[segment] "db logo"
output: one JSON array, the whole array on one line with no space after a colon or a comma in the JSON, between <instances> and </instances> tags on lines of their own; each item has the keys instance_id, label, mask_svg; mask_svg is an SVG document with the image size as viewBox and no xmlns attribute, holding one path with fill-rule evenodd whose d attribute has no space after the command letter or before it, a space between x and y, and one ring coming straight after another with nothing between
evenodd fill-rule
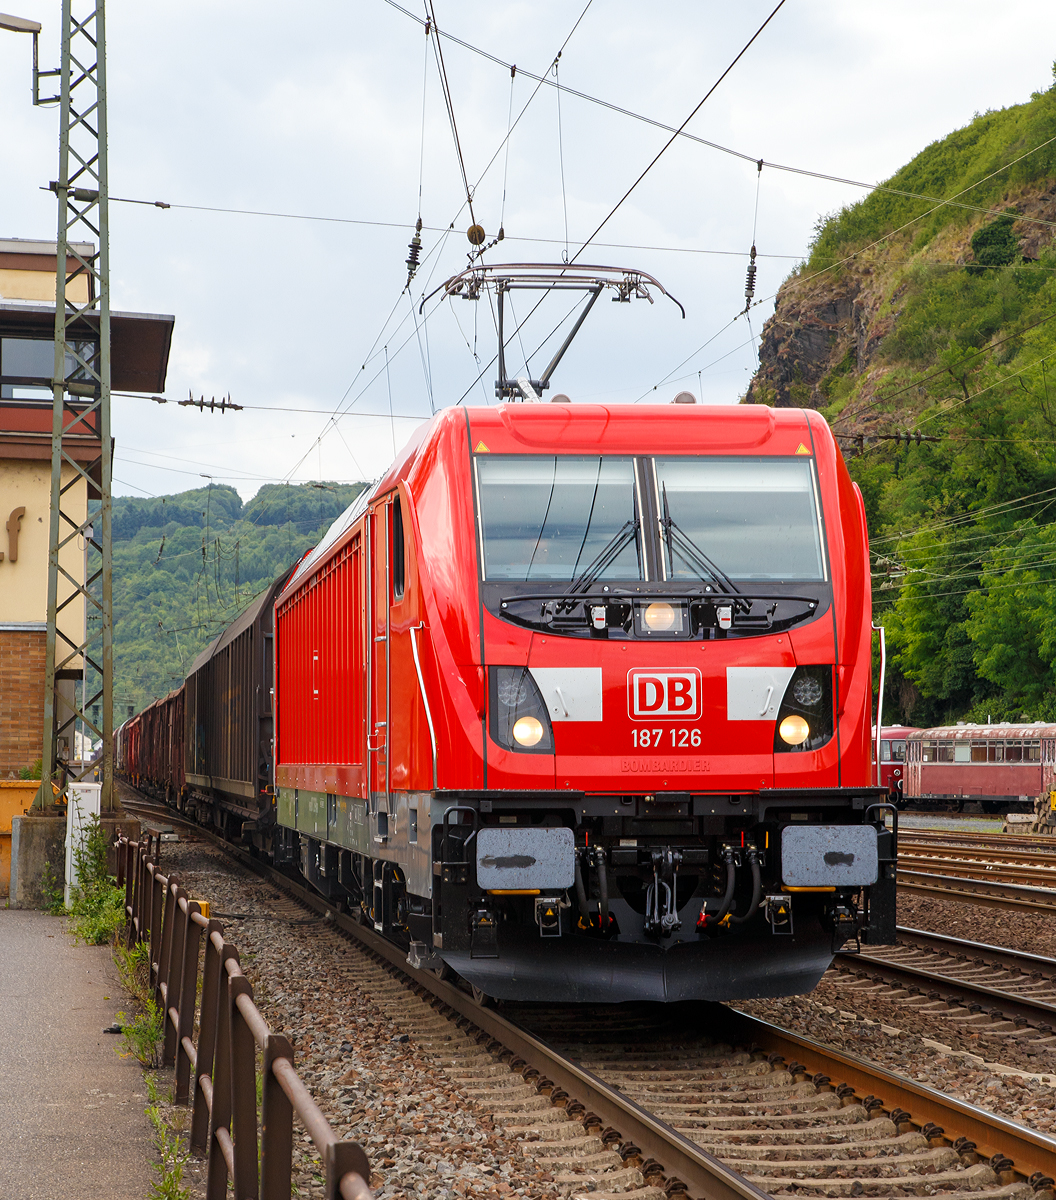
<instances>
[{"instance_id":1,"label":"db logo","mask_svg":"<svg viewBox=\"0 0 1056 1200\"><path fill-rule=\"evenodd\" d=\"M698 669L690 668L676 671L631 670L628 674L628 709L631 720L647 720L660 717L675 718L698 718L701 714L701 674Z\"/></svg>"}]
</instances>

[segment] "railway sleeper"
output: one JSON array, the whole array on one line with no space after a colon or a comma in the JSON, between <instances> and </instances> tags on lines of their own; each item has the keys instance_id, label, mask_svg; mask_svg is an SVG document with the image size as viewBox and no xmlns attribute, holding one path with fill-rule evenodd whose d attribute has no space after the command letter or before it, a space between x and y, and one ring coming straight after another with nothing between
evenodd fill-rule
<instances>
[{"instance_id":1,"label":"railway sleeper","mask_svg":"<svg viewBox=\"0 0 1056 1200\"><path fill-rule=\"evenodd\" d=\"M823 1159L829 1162L859 1162L863 1159L873 1159L879 1156L893 1157L897 1154L917 1154L929 1150L928 1139L915 1131L888 1137L842 1142L835 1145L828 1141L794 1142L784 1145L763 1145L747 1146L728 1141L722 1142L720 1153L725 1162L735 1159L753 1163L776 1163L809 1162ZM954 1157L948 1161L953 1163L958 1154L954 1151ZM939 1147L945 1154L948 1147Z\"/></svg>"},{"instance_id":2,"label":"railway sleeper","mask_svg":"<svg viewBox=\"0 0 1056 1200\"><path fill-rule=\"evenodd\" d=\"M733 1068L713 1069L703 1069L690 1067L674 1069L662 1066L642 1068L633 1072L604 1071L605 1079L614 1083L650 1081L659 1082L688 1080L714 1087L727 1083L731 1086L784 1086L788 1081L780 1077L788 1075L787 1071L774 1072L768 1063L761 1061L748 1063Z\"/></svg>"},{"instance_id":3,"label":"railway sleeper","mask_svg":"<svg viewBox=\"0 0 1056 1200\"><path fill-rule=\"evenodd\" d=\"M645 1182L644 1178L638 1168L624 1168L610 1173L562 1172L555 1175L555 1183L559 1186L571 1184L580 1186L585 1183L602 1183L610 1190L619 1189L624 1197L629 1190L642 1188ZM590 1192L591 1197L598 1195L594 1192Z\"/></svg>"},{"instance_id":4,"label":"railway sleeper","mask_svg":"<svg viewBox=\"0 0 1056 1200\"><path fill-rule=\"evenodd\" d=\"M905 1176L927 1174L929 1178L940 1173L952 1173L946 1170L960 1163L959 1155L951 1148L908 1150L905 1154L892 1152L900 1148L896 1142L871 1150L874 1158L834 1154L812 1159L807 1158L766 1160L724 1157L725 1162L743 1174L751 1174L755 1177L786 1174L793 1162L796 1170L807 1172L810 1176L819 1178L834 1171L848 1172L848 1177L861 1178L890 1178L900 1174Z\"/></svg>"},{"instance_id":5,"label":"railway sleeper","mask_svg":"<svg viewBox=\"0 0 1056 1200\"><path fill-rule=\"evenodd\" d=\"M844 1107L832 1107L811 1112L798 1111L779 1113L741 1113L725 1114L720 1113L696 1116L685 1114L679 1117L679 1125L687 1135L696 1138L696 1130L707 1130L714 1131L735 1129L768 1133L791 1129L796 1131L813 1130L818 1128L863 1123L867 1120L867 1112L862 1105L851 1105Z\"/></svg>"},{"instance_id":6,"label":"railway sleeper","mask_svg":"<svg viewBox=\"0 0 1056 1200\"><path fill-rule=\"evenodd\" d=\"M889 1178L835 1178L813 1179L797 1176L780 1178L748 1177L751 1181L763 1186L775 1197L814 1195L835 1197L869 1195L876 1196L908 1194L923 1196L941 1196L943 1200L958 1200L963 1197L973 1200L1031 1200L1032 1190L1026 1182L995 1187L996 1177L991 1169L983 1163L959 1172L945 1172L919 1177L915 1185L904 1179L896 1181Z\"/></svg>"},{"instance_id":7,"label":"railway sleeper","mask_svg":"<svg viewBox=\"0 0 1056 1200\"><path fill-rule=\"evenodd\" d=\"M699 1145L710 1147L730 1146L733 1151L742 1153L749 1147L770 1148L801 1146L808 1149L823 1147L857 1146L891 1141L898 1136L894 1123L888 1117L877 1117L839 1126L830 1126L821 1132L817 1126L784 1129L743 1130L731 1137L728 1130L707 1128L683 1131ZM922 1136L914 1132L900 1136L911 1140ZM721 1153L717 1148L713 1153Z\"/></svg>"},{"instance_id":8,"label":"railway sleeper","mask_svg":"<svg viewBox=\"0 0 1056 1200\"><path fill-rule=\"evenodd\" d=\"M703 1093L707 1103L725 1107L736 1106L742 1108L748 1106L761 1110L779 1107L784 1108L803 1102L815 1102L811 1108L828 1106L817 1104L818 1096L812 1084L800 1084L765 1095L742 1092L718 1095L712 1092ZM667 1111L698 1110L702 1096L701 1090L688 1086L678 1090L662 1090L645 1087L624 1086L619 1089L621 1093L641 1104Z\"/></svg>"},{"instance_id":9,"label":"railway sleeper","mask_svg":"<svg viewBox=\"0 0 1056 1200\"><path fill-rule=\"evenodd\" d=\"M616 1050L609 1054L600 1055L595 1046L581 1047L561 1042L567 1053L587 1069L594 1070L603 1070L613 1063L633 1063L638 1069L665 1069L667 1064L657 1055L663 1053L663 1048L652 1046L636 1053L630 1048L624 1052ZM711 1070L727 1069L751 1064L753 1060L750 1051L734 1051L729 1046L714 1054L708 1048L693 1047L691 1054L686 1057L684 1046L673 1045L668 1052L679 1055L679 1061L685 1063L687 1067Z\"/></svg>"}]
</instances>

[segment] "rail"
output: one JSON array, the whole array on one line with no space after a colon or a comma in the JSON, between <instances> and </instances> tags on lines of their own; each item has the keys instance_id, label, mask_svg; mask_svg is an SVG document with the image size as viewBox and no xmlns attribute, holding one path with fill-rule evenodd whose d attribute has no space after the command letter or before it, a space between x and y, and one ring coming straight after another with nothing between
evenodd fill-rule
<instances>
[{"instance_id":1,"label":"rail","mask_svg":"<svg viewBox=\"0 0 1056 1200\"><path fill-rule=\"evenodd\" d=\"M208 918L172 876L162 875L151 852L152 838L131 842L123 836L118 841L118 884L124 884L129 946L139 941L149 945L150 981L159 1010L164 1014L163 1065L175 1069L174 1103L192 1106L191 1146L207 1156L207 1200L225 1200L230 1180L238 1200L289 1200L293 1181L293 1114L299 1118L318 1151L325 1170L325 1200L371 1200L369 1160L359 1144L340 1140L295 1070L293 1049L287 1038L271 1031L253 1000L253 988L240 966L238 949L224 939L221 922ZM199 959L203 935L205 940L197 1046L193 1040L199 983ZM262 1095L259 1128L257 1117L257 1050L262 1054Z\"/></svg>"}]
</instances>

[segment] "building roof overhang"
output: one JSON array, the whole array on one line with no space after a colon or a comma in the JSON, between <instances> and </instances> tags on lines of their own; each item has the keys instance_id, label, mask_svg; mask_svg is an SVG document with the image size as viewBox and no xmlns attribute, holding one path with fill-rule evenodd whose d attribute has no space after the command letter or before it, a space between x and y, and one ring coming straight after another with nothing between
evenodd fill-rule
<instances>
[{"instance_id":1,"label":"building roof overhang","mask_svg":"<svg viewBox=\"0 0 1056 1200\"><path fill-rule=\"evenodd\" d=\"M141 393L160 393L164 392L174 321L173 315L119 312L111 312L111 390ZM0 302L0 335L19 337L54 337L55 310L53 306L22 303ZM99 320L98 313L88 311L82 319L93 334L98 334Z\"/></svg>"}]
</instances>

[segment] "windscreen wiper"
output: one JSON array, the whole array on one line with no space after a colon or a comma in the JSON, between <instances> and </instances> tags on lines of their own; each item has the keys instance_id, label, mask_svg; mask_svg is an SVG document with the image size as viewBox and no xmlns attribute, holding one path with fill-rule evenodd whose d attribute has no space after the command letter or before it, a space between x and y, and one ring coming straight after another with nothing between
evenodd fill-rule
<instances>
[{"instance_id":1,"label":"windscreen wiper","mask_svg":"<svg viewBox=\"0 0 1056 1200\"><path fill-rule=\"evenodd\" d=\"M559 609L572 608L576 597L587 591L603 572L611 566L626 547L636 539L640 526L640 520L636 518L626 522L610 539L591 563L577 576L572 580Z\"/></svg>"},{"instance_id":2,"label":"windscreen wiper","mask_svg":"<svg viewBox=\"0 0 1056 1200\"><path fill-rule=\"evenodd\" d=\"M752 601L743 596L733 580L671 519L665 483L662 487L663 516L660 522L663 529L669 560L673 566L676 553L702 580L709 579L715 583L724 594L735 597L734 606L746 614L751 611Z\"/></svg>"}]
</instances>

